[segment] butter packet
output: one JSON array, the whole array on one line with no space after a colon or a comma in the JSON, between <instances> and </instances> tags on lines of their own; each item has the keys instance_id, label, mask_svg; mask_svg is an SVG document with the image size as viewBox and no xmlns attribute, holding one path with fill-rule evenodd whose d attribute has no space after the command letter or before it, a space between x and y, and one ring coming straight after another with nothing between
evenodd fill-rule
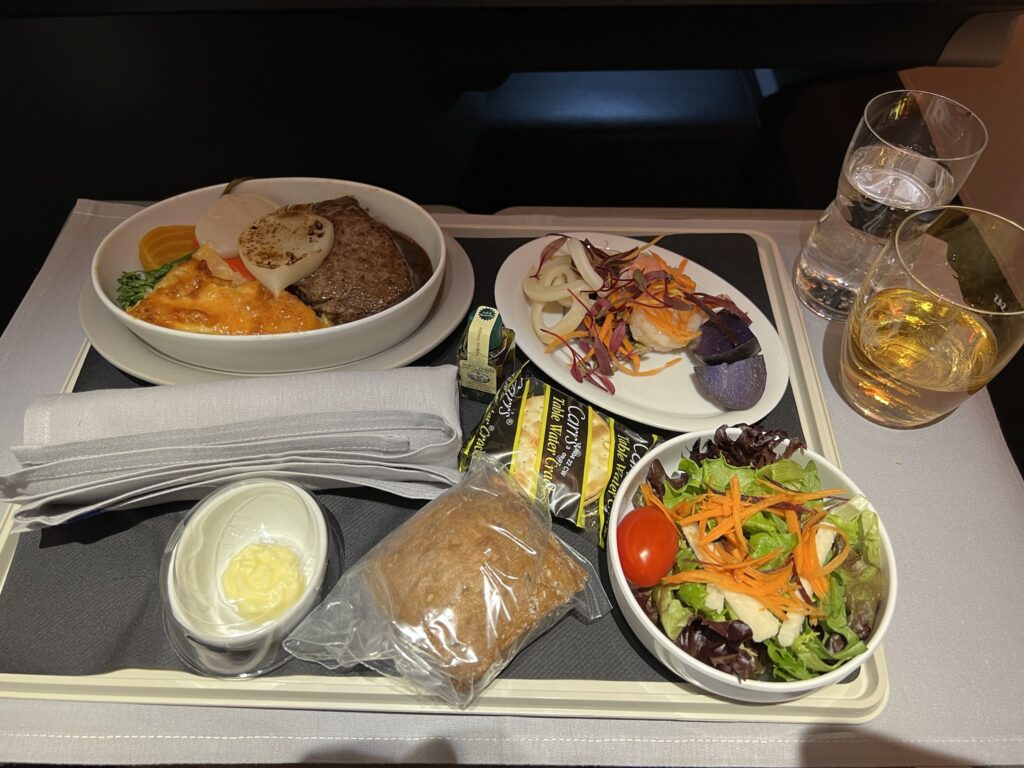
<instances>
[{"instance_id":1,"label":"butter packet","mask_svg":"<svg viewBox=\"0 0 1024 768\"><path fill-rule=\"evenodd\" d=\"M566 520L594 535L602 547L605 540L608 516L617 491L626 474L659 438L653 434L640 434L580 400L553 387L532 373L527 364L506 380L460 451L460 470L465 472L474 456L482 454L492 456L502 463L527 495L545 504L554 517Z\"/></svg>"}]
</instances>

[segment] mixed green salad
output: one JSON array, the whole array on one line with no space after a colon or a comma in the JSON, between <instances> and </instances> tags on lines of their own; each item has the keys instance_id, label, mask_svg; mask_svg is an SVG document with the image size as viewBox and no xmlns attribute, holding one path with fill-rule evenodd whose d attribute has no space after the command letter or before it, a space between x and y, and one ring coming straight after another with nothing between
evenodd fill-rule
<instances>
[{"instance_id":1,"label":"mixed green salad","mask_svg":"<svg viewBox=\"0 0 1024 768\"><path fill-rule=\"evenodd\" d=\"M877 516L866 499L840 488L823 489L813 460L803 466L790 457L805 446L798 440L791 440L782 432L741 425L738 437L730 438L724 426L702 446L698 442L673 471L654 461L631 512L621 518L616 537L620 562L642 609L676 645L699 660L740 679L802 680L828 672L865 651L876 621L886 585Z\"/></svg>"}]
</instances>

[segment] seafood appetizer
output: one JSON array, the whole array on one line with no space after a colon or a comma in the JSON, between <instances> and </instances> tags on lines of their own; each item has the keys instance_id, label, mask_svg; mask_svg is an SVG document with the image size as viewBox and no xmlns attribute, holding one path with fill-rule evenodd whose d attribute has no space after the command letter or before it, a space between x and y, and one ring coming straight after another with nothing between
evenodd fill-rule
<instances>
[{"instance_id":1,"label":"seafood appetizer","mask_svg":"<svg viewBox=\"0 0 1024 768\"><path fill-rule=\"evenodd\" d=\"M534 270L523 280L522 287L530 305L532 328L548 352L568 351L570 372L577 382L588 382L614 395L614 375L652 376L681 362L683 351L689 351L701 362L693 368L696 384L706 396L725 407L736 411L754 406L765 390L766 368L758 340L750 329L751 318L727 296L702 293L686 271L687 260L672 265L653 249L661 238L623 252L607 252L587 240L560 234L544 247Z\"/></svg>"}]
</instances>

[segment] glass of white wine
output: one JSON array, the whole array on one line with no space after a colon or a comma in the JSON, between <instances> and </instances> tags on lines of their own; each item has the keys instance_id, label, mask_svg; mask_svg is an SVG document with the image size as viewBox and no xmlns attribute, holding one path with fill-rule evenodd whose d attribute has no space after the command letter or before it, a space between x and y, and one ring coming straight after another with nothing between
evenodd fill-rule
<instances>
[{"instance_id":1,"label":"glass of white wine","mask_svg":"<svg viewBox=\"0 0 1024 768\"><path fill-rule=\"evenodd\" d=\"M873 98L866 106L846 153L835 196L812 230L795 265L794 284L798 298L815 313L832 320L845 320L856 292L872 262L906 215L952 202L988 142L984 124L972 110L944 96L922 91L899 91L885 92Z\"/></svg>"},{"instance_id":2,"label":"glass of white wine","mask_svg":"<svg viewBox=\"0 0 1024 768\"><path fill-rule=\"evenodd\" d=\"M1024 343L1024 227L995 214L960 206L944 206L910 214L901 224L871 266L853 302L843 338L840 379L846 399L867 418L888 427L913 427L927 424L951 412L996 375Z\"/></svg>"}]
</instances>

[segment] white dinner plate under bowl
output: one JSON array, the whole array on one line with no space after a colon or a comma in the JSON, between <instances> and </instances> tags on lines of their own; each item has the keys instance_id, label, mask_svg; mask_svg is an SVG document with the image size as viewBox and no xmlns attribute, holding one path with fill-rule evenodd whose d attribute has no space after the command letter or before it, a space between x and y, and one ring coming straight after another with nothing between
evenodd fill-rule
<instances>
[{"instance_id":1,"label":"white dinner plate under bowl","mask_svg":"<svg viewBox=\"0 0 1024 768\"><path fill-rule=\"evenodd\" d=\"M142 341L102 306L91 284L87 280L80 295L79 312L81 324L92 346L111 364L136 378L155 384L197 383L257 374L228 373L190 365L166 357ZM403 341L370 357L329 368L354 370L396 368L410 363L436 347L461 323L465 321L472 299L475 283L473 268L468 256L456 240L446 234L446 246L449 259L438 296L422 325Z\"/></svg>"},{"instance_id":2,"label":"white dinner plate under bowl","mask_svg":"<svg viewBox=\"0 0 1024 768\"><path fill-rule=\"evenodd\" d=\"M714 429L723 424L753 423L764 417L779 403L787 388L789 377L788 360L781 340L768 318L736 288L699 264L689 261L684 271L696 282L697 291L714 295L727 294L752 320L751 329L760 343L766 366L766 388L761 398L752 408L738 411L726 410L703 395L696 386L693 367L700 362L684 351L681 362L653 376L635 377L616 373L612 378L616 390L613 395L588 382L576 382L569 370L570 355L564 349L549 353L532 328L530 306L522 288L522 281L536 269L542 249L558 235L548 235L525 244L510 254L500 269L495 284L496 305L505 323L516 332L517 345L526 356L560 386L586 399L599 409L654 427L680 432ZM589 241L601 249L622 253L644 243L637 240L612 234L584 233L565 233ZM679 354L648 353L644 368L656 368ZM682 256L655 245L651 250L673 266L680 263ZM557 318L551 314L548 323Z\"/></svg>"}]
</instances>

